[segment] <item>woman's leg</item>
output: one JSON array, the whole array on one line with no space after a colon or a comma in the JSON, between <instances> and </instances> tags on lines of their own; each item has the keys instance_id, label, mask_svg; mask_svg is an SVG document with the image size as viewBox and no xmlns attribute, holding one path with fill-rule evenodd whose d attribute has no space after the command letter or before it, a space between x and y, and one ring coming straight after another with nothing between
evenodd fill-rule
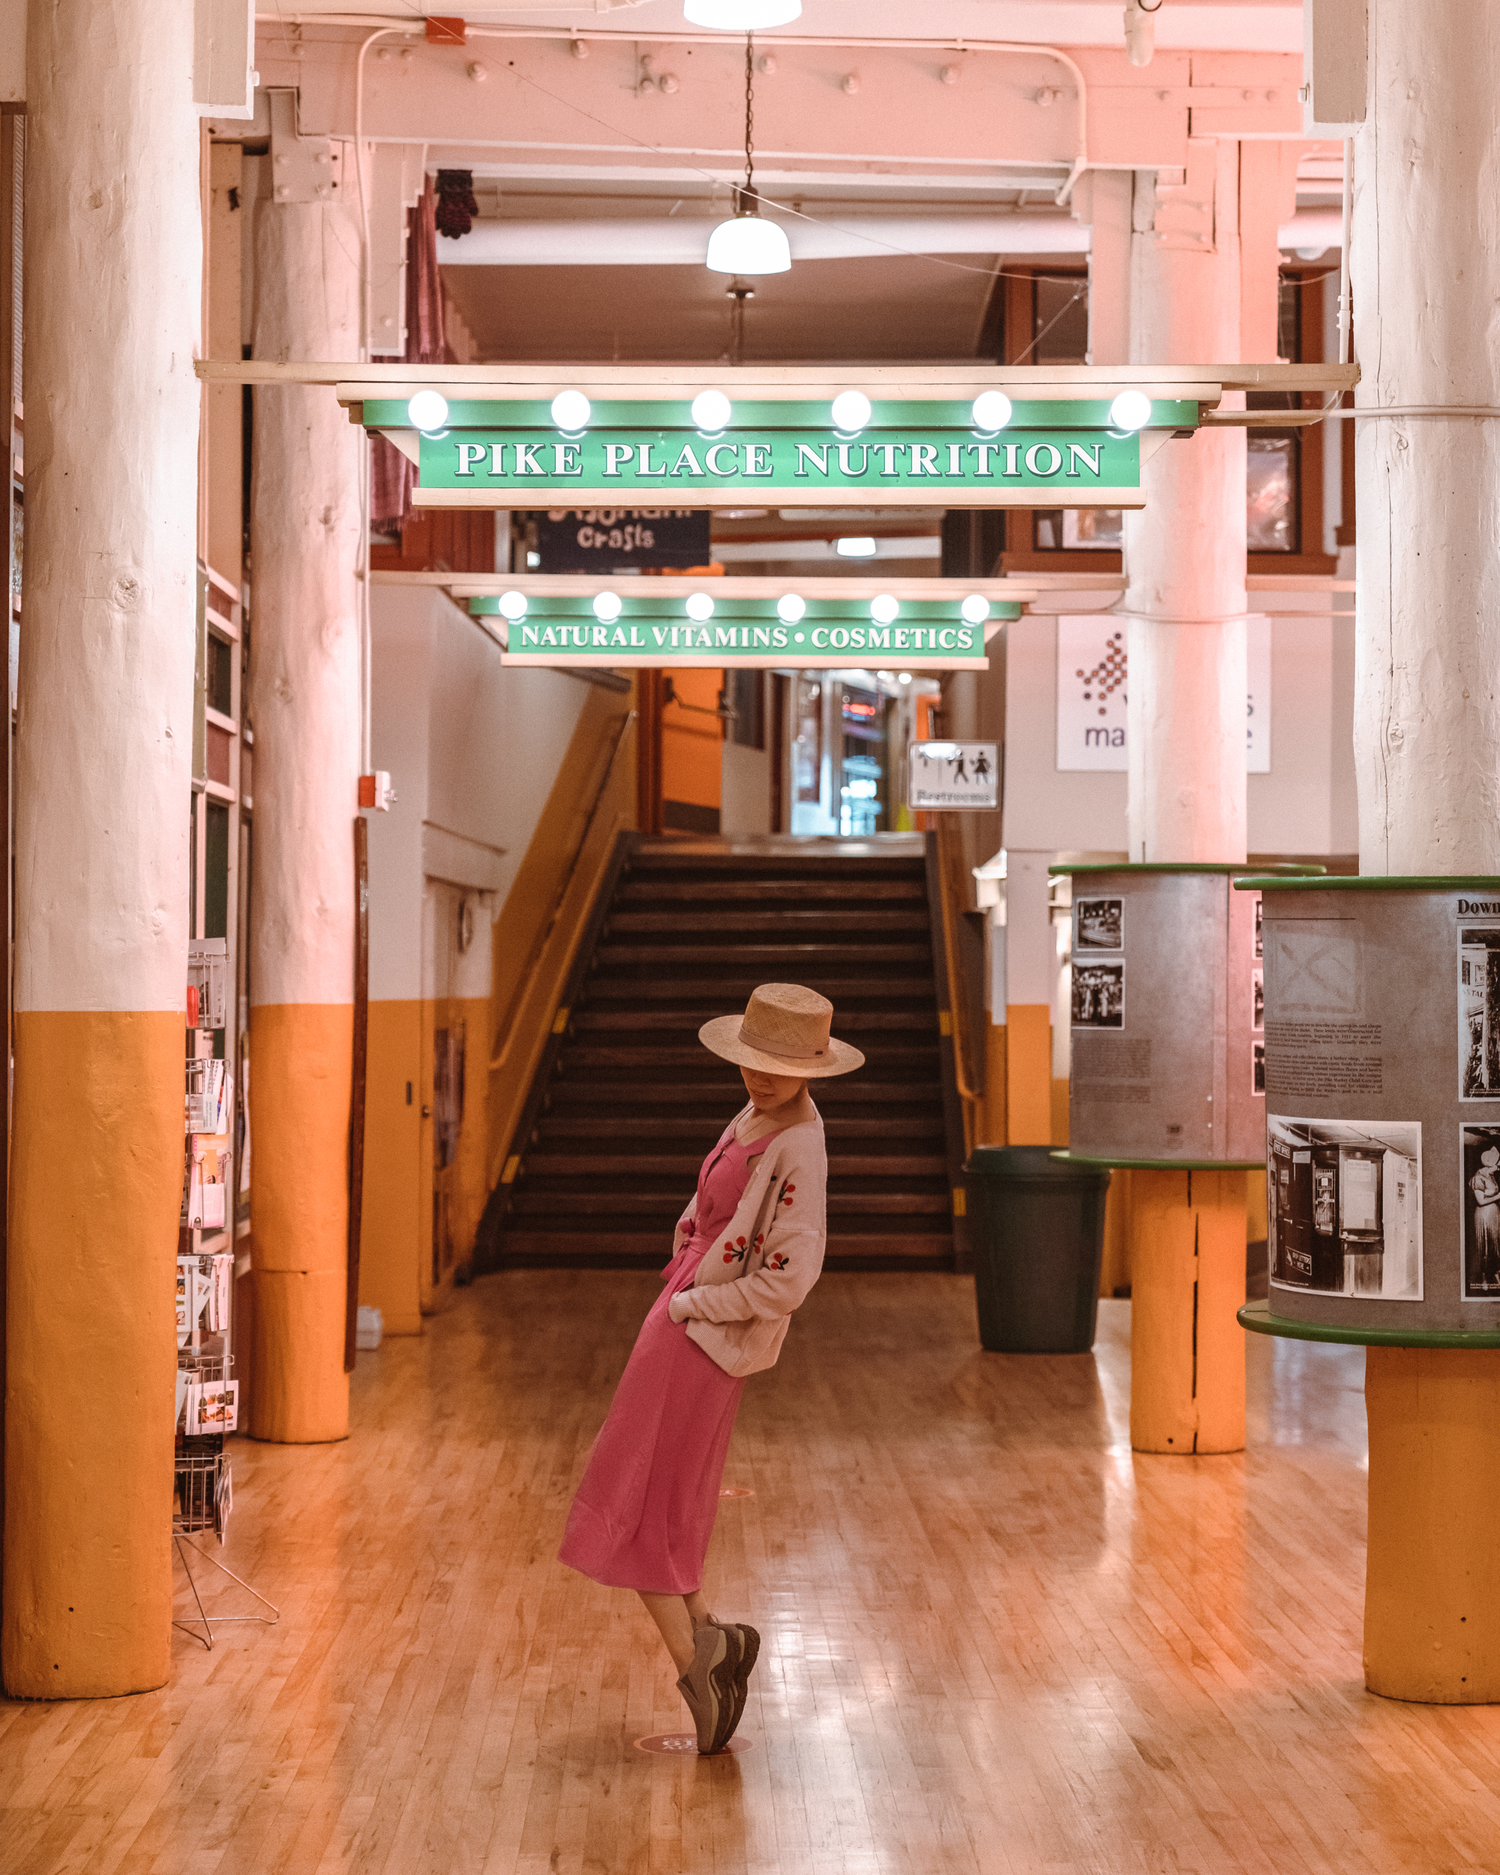
<instances>
[{"instance_id":1,"label":"woman's leg","mask_svg":"<svg viewBox=\"0 0 1500 1875\"><path fill-rule=\"evenodd\" d=\"M694 1631L696 1625L688 1604L695 1600L701 1604L701 1595L693 1597L636 1591L656 1625L680 1675L686 1672L693 1664L695 1653Z\"/></svg>"}]
</instances>

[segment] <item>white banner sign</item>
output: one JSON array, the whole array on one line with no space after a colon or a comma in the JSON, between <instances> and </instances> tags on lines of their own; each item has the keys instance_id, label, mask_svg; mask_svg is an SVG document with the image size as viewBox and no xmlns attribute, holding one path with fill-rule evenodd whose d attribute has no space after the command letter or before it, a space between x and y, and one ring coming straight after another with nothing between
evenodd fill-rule
<instances>
[{"instance_id":1,"label":"white banner sign","mask_svg":"<svg viewBox=\"0 0 1500 1875\"><path fill-rule=\"evenodd\" d=\"M1056 766L1059 771L1126 770L1128 764L1126 730L1127 657L1125 620L1113 614L1060 616L1057 621L1057 723ZM1270 773L1271 661L1270 619L1264 615L1253 615L1247 619L1247 773Z\"/></svg>"},{"instance_id":2,"label":"white banner sign","mask_svg":"<svg viewBox=\"0 0 1500 1875\"><path fill-rule=\"evenodd\" d=\"M966 809L994 809L997 805L998 749L995 743L963 743L943 741L925 741L910 744L908 770L908 805L915 810Z\"/></svg>"}]
</instances>

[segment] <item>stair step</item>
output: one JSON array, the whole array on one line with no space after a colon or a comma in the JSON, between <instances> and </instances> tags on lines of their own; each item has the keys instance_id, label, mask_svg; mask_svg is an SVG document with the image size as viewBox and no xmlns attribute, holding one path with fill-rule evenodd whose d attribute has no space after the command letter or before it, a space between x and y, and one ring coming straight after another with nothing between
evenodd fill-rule
<instances>
[{"instance_id":1,"label":"stair step","mask_svg":"<svg viewBox=\"0 0 1500 1875\"><path fill-rule=\"evenodd\" d=\"M548 1091L554 1112L559 1106L605 1108L598 1124L608 1124L607 1111L616 1108L625 1111L645 1107L702 1109L712 1100L719 1130L744 1103L744 1086L736 1072L712 1082L702 1081L686 1084L680 1077L660 1082L633 1081L604 1085L595 1080L562 1078L553 1082ZM831 1079L815 1086L814 1101L826 1121L831 1110L873 1107L907 1106L913 1111L938 1110L942 1091L937 1080L893 1083L878 1081L863 1073L848 1080Z\"/></svg>"},{"instance_id":2,"label":"stair step","mask_svg":"<svg viewBox=\"0 0 1500 1875\"><path fill-rule=\"evenodd\" d=\"M604 1117L545 1114L534 1131L543 1151L565 1140L585 1140L613 1147L624 1140L638 1139L666 1146L670 1142L692 1142L699 1155L695 1168L720 1137L724 1123L718 1118L683 1118L664 1115L649 1117ZM891 1139L911 1141L943 1138L943 1116L937 1112L894 1118L823 1119L828 1145L870 1141L872 1152L880 1150L876 1142ZM538 1148L534 1145L528 1155L528 1164Z\"/></svg>"},{"instance_id":3,"label":"stair step","mask_svg":"<svg viewBox=\"0 0 1500 1875\"><path fill-rule=\"evenodd\" d=\"M929 944L872 943L865 945L841 943L734 944L720 936L714 943L699 945L645 944L605 942L598 950L599 968L610 969L648 968L695 963L716 974L736 968L759 970L758 981L800 981L804 970L848 962L868 968L878 965L903 965L931 970L932 956ZM799 974L775 976L774 971Z\"/></svg>"},{"instance_id":4,"label":"stair step","mask_svg":"<svg viewBox=\"0 0 1500 1875\"><path fill-rule=\"evenodd\" d=\"M926 910L866 909L858 906L812 910L789 909L754 909L715 907L700 910L609 912L605 926L605 943L614 943L620 935L703 932L733 943L744 933L784 932L789 940L828 939L844 933L928 933L931 924Z\"/></svg>"},{"instance_id":5,"label":"stair step","mask_svg":"<svg viewBox=\"0 0 1500 1875\"><path fill-rule=\"evenodd\" d=\"M918 856L847 856L823 853L791 854L708 853L685 848L675 842L665 847L640 847L632 856L627 875L632 878L646 872L682 875L695 872L709 878L726 873L742 876L792 873L805 870L810 876L827 878L830 873L857 878L925 879L925 860Z\"/></svg>"},{"instance_id":6,"label":"stair step","mask_svg":"<svg viewBox=\"0 0 1500 1875\"><path fill-rule=\"evenodd\" d=\"M676 1189L671 1193L621 1190L617 1181L599 1189L580 1189L586 1181L570 1179L550 1187L532 1178L513 1187L512 1217L546 1218L552 1228L569 1228L568 1219L655 1218L670 1232L691 1196L691 1189ZM868 1216L892 1219L904 1216L946 1216L951 1214L951 1195L945 1186L941 1191L853 1192L829 1193L828 1221Z\"/></svg>"},{"instance_id":7,"label":"stair step","mask_svg":"<svg viewBox=\"0 0 1500 1875\"><path fill-rule=\"evenodd\" d=\"M525 1229L508 1232L500 1242L498 1268L548 1267L663 1269L671 1246L656 1233L616 1232L605 1238L593 1232L546 1234ZM919 1268L953 1269L953 1245L950 1233L914 1232L908 1235L830 1232L825 1253L825 1269L892 1270Z\"/></svg>"},{"instance_id":8,"label":"stair step","mask_svg":"<svg viewBox=\"0 0 1500 1875\"><path fill-rule=\"evenodd\" d=\"M633 1004L671 1002L711 990L721 1013L734 1006L744 1006L753 990L768 979L758 974L733 975L711 968L705 971L705 983L683 971L666 980L607 976L595 970L588 979L584 997L587 1002L627 1001ZM931 976L906 978L843 976L806 972L797 981L834 1001L836 1028L845 1008L867 1000L877 1000L883 1005L897 1004L935 1009L936 997Z\"/></svg>"},{"instance_id":9,"label":"stair step","mask_svg":"<svg viewBox=\"0 0 1500 1875\"><path fill-rule=\"evenodd\" d=\"M890 1074L908 1072L931 1076L937 1069L938 1055L936 1036L930 1046L885 1044L879 1038L866 1037L865 1051L871 1062ZM640 1048L574 1043L565 1047L563 1059L568 1072L645 1068L648 1064ZM707 1052L702 1045L680 1046L654 1041L649 1050L649 1065L654 1070L708 1070L703 1058Z\"/></svg>"},{"instance_id":10,"label":"stair step","mask_svg":"<svg viewBox=\"0 0 1500 1875\"><path fill-rule=\"evenodd\" d=\"M695 1035L705 1022L727 1013L722 999L713 1003L703 1003L668 1009L599 1009L583 1003L572 1011L569 1032L659 1032L688 1031ZM835 1027L847 1039L884 1032L937 1033L936 1011L932 1010L840 1010Z\"/></svg>"},{"instance_id":11,"label":"stair step","mask_svg":"<svg viewBox=\"0 0 1500 1875\"><path fill-rule=\"evenodd\" d=\"M528 1179L560 1178L575 1182L581 1178L671 1179L679 1190L693 1190L705 1154L568 1152L533 1148L524 1155L522 1170ZM839 1154L828 1157L829 1181L842 1179L861 1181L924 1178L945 1179L947 1166L942 1154L900 1155L878 1152L869 1154Z\"/></svg>"},{"instance_id":12,"label":"stair step","mask_svg":"<svg viewBox=\"0 0 1500 1875\"><path fill-rule=\"evenodd\" d=\"M616 896L616 903L704 903L746 899L762 905L781 896L796 903L815 903L845 906L860 904L926 904L926 880L892 881L875 879L833 883L817 878L789 875L695 881L661 878L626 877Z\"/></svg>"}]
</instances>

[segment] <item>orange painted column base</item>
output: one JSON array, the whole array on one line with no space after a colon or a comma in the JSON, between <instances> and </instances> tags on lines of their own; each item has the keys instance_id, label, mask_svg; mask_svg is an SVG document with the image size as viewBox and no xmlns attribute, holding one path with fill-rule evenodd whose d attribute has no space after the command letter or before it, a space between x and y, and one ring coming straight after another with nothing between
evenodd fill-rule
<instances>
[{"instance_id":1,"label":"orange painted column base","mask_svg":"<svg viewBox=\"0 0 1500 1875\"><path fill-rule=\"evenodd\" d=\"M173 1294L184 1163L182 1014L168 1012L16 1012L15 1109L7 1270L3 1655L0 1666L5 1691L19 1698L90 1698L149 1690L166 1682L170 1665L175 1340Z\"/></svg>"},{"instance_id":2,"label":"orange painted column base","mask_svg":"<svg viewBox=\"0 0 1500 1875\"><path fill-rule=\"evenodd\" d=\"M1368 1690L1392 1698L1432 1704L1500 1703L1500 1408L1500 1350L1369 1347L1366 1352L1366 1399L1369 1434L1369 1520L1363 1664Z\"/></svg>"},{"instance_id":3,"label":"orange painted column base","mask_svg":"<svg viewBox=\"0 0 1500 1875\"><path fill-rule=\"evenodd\" d=\"M1130 1212L1132 1311L1131 1443L1136 1451L1192 1455L1237 1452L1245 1443L1245 1340L1235 1316L1245 1299L1245 1179L1243 1171L1176 1171L1133 1169Z\"/></svg>"},{"instance_id":4,"label":"orange painted column base","mask_svg":"<svg viewBox=\"0 0 1500 1875\"><path fill-rule=\"evenodd\" d=\"M1006 1096L1008 1143L1014 1145L1052 1145L1052 1071L1051 1008L1049 1004L1008 1004L1006 1014Z\"/></svg>"},{"instance_id":5,"label":"orange painted column base","mask_svg":"<svg viewBox=\"0 0 1500 1875\"><path fill-rule=\"evenodd\" d=\"M348 1172L353 1015L349 1004L256 1005L251 1011L251 1135L254 1242L254 1378L248 1429L255 1438L294 1444L342 1439L348 1433L348 1379L343 1366L347 1264Z\"/></svg>"}]
</instances>

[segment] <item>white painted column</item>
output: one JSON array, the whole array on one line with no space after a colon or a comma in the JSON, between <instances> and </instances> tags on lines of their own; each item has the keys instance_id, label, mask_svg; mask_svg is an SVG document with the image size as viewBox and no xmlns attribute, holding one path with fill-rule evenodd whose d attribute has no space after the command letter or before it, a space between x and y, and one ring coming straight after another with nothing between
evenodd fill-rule
<instances>
[{"instance_id":1,"label":"white painted column","mask_svg":"<svg viewBox=\"0 0 1500 1875\"><path fill-rule=\"evenodd\" d=\"M257 1437L295 1442L337 1439L347 1433L348 1387L343 1367L347 1234L347 1148L351 1090L354 915L353 836L360 754L359 567L361 439L327 388L263 387L256 390L252 500L252 618L249 710L255 734L253 868L250 939L253 1176L254 1346L249 1427ZM256 213L254 351L263 359L358 359L360 234L354 215L340 203L261 201Z\"/></svg>"},{"instance_id":2,"label":"white painted column","mask_svg":"<svg viewBox=\"0 0 1500 1875\"><path fill-rule=\"evenodd\" d=\"M1052 1144L1051 1088L1052 1078L1052 1005L1057 969L1056 937L1051 923L1049 867L1056 855L1051 851L1007 851L1005 950L1005 993L1007 1112L1007 1143L1045 1145Z\"/></svg>"},{"instance_id":3,"label":"white painted column","mask_svg":"<svg viewBox=\"0 0 1500 1875\"><path fill-rule=\"evenodd\" d=\"M1245 438L1233 427L1164 443L1143 470L1147 507L1124 518L1127 588L1120 610L1128 617L1128 851L1131 862L1233 862L1246 858ZM1192 138L1185 182L1166 184L1158 172L1139 172L1135 180L1130 290L1130 359L1141 364L1209 363L1239 360L1241 283L1238 214L1238 145Z\"/></svg>"},{"instance_id":4,"label":"white painted column","mask_svg":"<svg viewBox=\"0 0 1500 1875\"><path fill-rule=\"evenodd\" d=\"M193 8L189 0L34 0L29 10L24 355L27 430L25 620L20 649L16 783L15 1117L8 1255L3 1667L5 1691L22 1698L114 1696L161 1685L169 1667L175 1342L172 1299L183 1172L184 1050L195 603L194 578L199 393L193 370L201 302L198 123L192 103Z\"/></svg>"},{"instance_id":5,"label":"white painted column","mask_svg":"<svg viewBox=\"0 0 1500 1875\"><path fill-rule=\"evenodd\" d=\"M1358 563L1355 735L1361 871L1379 874L1500 874L1500 418L1432 415L1356 423ZM1356 352L1363 370L1356 405L1500 405L1500 380L1492 328L1499 277L1491 167L1497 155L1491 89L1500 70L1500 20L1459 0L1432 0L1417 20L1385 0L1370 7L1370 115L1356 140L1351 270Z\"/></svg>"},{"instance_id":6,"label":"white painted column","mask_svg":"<svg viewBox=\"0 0 1500 1875\"><path fill-rule=\"evenodd\" d=\"M1356 424L1358 570L1354 730L1362 874L1455 876L1500 874L1500 418L1434 414ZM1390 0L1370 0L1367 118L1355 141L1351 262L1356 353L1363 370L1357 406L1500 406L1493 317L1500 281L1494 178L1500 146L1493 103L1500 83L1500 17L1457 0L1432 0L1416 14ZM1370 1507L1364 1645L1366 1685L1384 1696L1439 1703L1500 1702L1500 1650L1484 1614L1500 1591L1500 1496L1496 1490L1495 1427L1500 1414L1500 1350L1369 1347L1366 1359ZM1428 1179L1457 1177L1457 1141L1435 1139L1427 1149ZM1420 1042L1451 1062L1453 1041L1433 1036Z\"/></svg>"}]
</instances>

